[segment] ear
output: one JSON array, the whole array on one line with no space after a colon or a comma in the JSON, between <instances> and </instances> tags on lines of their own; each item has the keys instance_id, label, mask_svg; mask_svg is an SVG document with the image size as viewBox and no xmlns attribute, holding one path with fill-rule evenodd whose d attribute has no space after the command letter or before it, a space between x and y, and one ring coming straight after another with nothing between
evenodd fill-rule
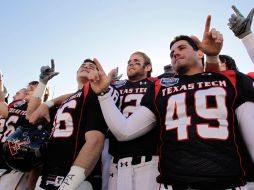
<instances>
[{"instance_id":1,"label":"ear","mask_svg":"<svg viewBox=\"0 0 254 190\"><path fill-rule=\"evenodd\" d=\"M200 59L204 57L204 53L200 50L198 50L197 53L198 58L200 58Z\"/></svg>"},{"instance_id":2,"label":"ear","mask_svg":"<svg viewBox=\"0 0 254 190\"><path fill-rule=\"evenodd\" d=\"M146 65L145 68L146 73L147 72L152 71L152 66L150 65Z\"/></svg>"}]
</instances>

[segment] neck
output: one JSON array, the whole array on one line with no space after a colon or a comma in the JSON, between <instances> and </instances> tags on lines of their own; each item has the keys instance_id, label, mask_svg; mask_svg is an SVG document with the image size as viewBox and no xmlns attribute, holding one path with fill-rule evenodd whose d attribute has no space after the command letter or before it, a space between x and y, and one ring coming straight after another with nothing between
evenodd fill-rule
<instances>
[{"instance_id":1,"label":"neck","mask_svg":"<svg viewBox=\"0 0 254 190\"><path fill-rule=\"evenodd\" d=\"M186 72L182 74L184 75L188 75L189 76L204 72L201 68L193 68L189 70Z\"/></svg>"},{"instance_id":2,"label":"neck","mask_svg":"<svg viewBox=\"0 0 254 190\"><path fill-rule=\"evenodd\" d=\"M202 66L200 66L202 65L198 63L195 63L191 64L185 67L180 68L177 73L179 75L187 75L189 76L204 72L204 70Z\"/></svg>"},{"instance_id":3,"label":"neck","mask_svg":"<svg viewBox=\"0 0 254 190\"><path fill-rule=\"evenodd\" d=\"M83 82L78 82L78 89L82 89L87 83L88 82L84 82L82 83Z\"/></svg>"},{"instance_id":4,"label":"neck","mask_svg":"<svg viewBox=\"0 0 254 190\"><path fill-rule=\"evenodd\" d=\"M144 76L140 77L135 77L131 78L133 77L128 77L128 80L132 82L137 82L147 78L147 76Z\"/></svg>"}]
</instances>

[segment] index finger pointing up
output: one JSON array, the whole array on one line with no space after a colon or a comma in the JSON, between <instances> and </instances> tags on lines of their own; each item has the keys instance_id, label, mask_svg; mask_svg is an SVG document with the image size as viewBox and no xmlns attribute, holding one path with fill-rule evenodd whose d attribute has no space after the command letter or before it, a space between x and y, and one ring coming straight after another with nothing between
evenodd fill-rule
<instances>
[{"instance_id":1,"label":"index finger pointing up","mask_svg":"<svg viewBox=\"0 0 254 190\"><path fill-rule=\"evenodd\" d=\"M55 68L54 59L51 59L51 69L54 70Z\"/></svg>"},{"instance_id":2,"label":"index finger pointing up","mask_svg":"<svg viewBox=\"0 0 254 190\"><path fill-rule=\"evenodd\" d=\"M235 7L237 6L232 5L232 8L236 15L239 16L243 17L243 16L240 11Z\"/></svg>"},{"instance_id":3,"label":"index finger pointing up","mask_svg":"<svg viewBox=\"0 0 254 190\"><path fill-rule=\"evenodd\" d=\"M211 17L211 15L208 15L206 21L205 28L204 35L210 31Z\"/></svg>"}]
</instances>

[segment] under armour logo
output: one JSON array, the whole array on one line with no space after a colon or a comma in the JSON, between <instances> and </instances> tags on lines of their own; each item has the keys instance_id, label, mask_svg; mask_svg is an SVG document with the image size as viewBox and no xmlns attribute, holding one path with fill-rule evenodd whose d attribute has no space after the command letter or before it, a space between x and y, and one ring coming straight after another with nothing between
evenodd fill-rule
<instances>
[{"instance_id":1,"label":"under armour logo","mask_svg":"<svg viewBox=\"0 0 254 190\"><path fill-rule=\"evenodd\" d=\"M121 162L121 166L119 167L123 167L125 165L127 168L128 166L128 162L122 163L124 162Z\"/></svg>"},{"instance_id":2,"label":"under armour logo","mask_svg":"<svg viewBox=\"0 0 254 190\"><path fill-rule=\"evenodd\" d=\"M146 85L148 83L146 82L140 82L140 85L144 85L142 84Z\"/></svg>"}]
</instances>

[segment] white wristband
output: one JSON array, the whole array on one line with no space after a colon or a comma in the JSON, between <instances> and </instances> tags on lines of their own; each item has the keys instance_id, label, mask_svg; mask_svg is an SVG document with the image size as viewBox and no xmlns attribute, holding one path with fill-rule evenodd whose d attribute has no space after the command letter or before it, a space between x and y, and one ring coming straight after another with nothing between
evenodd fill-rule
<instances>
[{"instance_id":1,"label":"white wristband","mask_svg":"<svg viewBox=\"0 0 254 190\"><path fill-rule=\"evenodd\" d=\"M40 82L39 83L36 88L35 91L34 91L32 96L35 97L42 99L43 96L46 88L46 85Z\"/></svg>"},{"instance_id":2,"label":"white wristband","mask_svg":"<svg viewBox=\"0 0 254 190\"><path fill-rule=\"evenodd\" d=\"M215 55L217 56L206 56L206 62L211 63L219 63L220 62L219 55Z\"/></svg>"},{"instance_id":3,"label":"white wristband","mask_svg":"<svg viewBox=\"0 0 254 190\"><path fill-rule=\"evenodd\" d=\"M52 100L44 102L44 104L46 104L48 108L50 108L54 106L54 102Z\"/></svg>"},{"instance_id":4,"label":"white wristband","mask_svg":"<svg viewBox=\"0 0 254 190\"><path fill-rule=\"evenodd\" d=\"M72 166L69 172L65 178L63 182L59 188L58 190L76 190L80 185L86 178L85 173L85 169L81 167L77 166Z\"/></svg>"}]
</instances>

